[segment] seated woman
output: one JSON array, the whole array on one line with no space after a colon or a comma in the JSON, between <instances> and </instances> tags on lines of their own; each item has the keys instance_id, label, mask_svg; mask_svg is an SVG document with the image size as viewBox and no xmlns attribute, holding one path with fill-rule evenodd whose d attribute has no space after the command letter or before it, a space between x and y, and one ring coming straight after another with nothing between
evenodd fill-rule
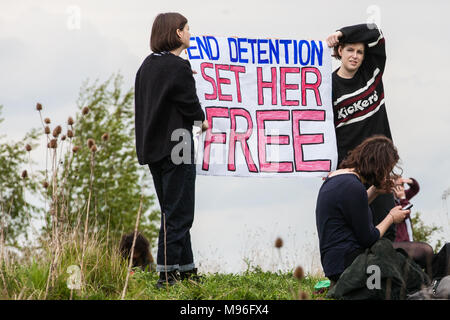
<instances>
[{"instance_id":1,"label":"seated woman","mask_svg":"<svg viewBox=\"0 0 450 320\"><path fill-rule=\"evenodd\" d=\"M425 270L431 279L433 277L432 264L434 256L433 248L428 243L414 241L413 236L413 228L409 214L407 218L396 226L396 236L393 245L394 248L400 248L406 251L411 258ZM409 204L409 200L419 192L420 188L419 183L413 178L403 178L399 176L394 180L395 185L393 191L395 203L403 207ZM409 188L405 189L405 184L408 184Z\"/></svg>"},{"instance_id":2,"label":"seated woman","mask_svg":"<svg viewBox=\"0 0 450 320\"><path fill-rule=\"evenodd\" d=\"M335 283L343 272L364 249L370 247L383 236L387 229L394 223L401 223L410 212L409 210L401 210L401 206L395 206L379 224L374 226L372 218L372 213L369 205L379 194L391 192L393 183L390 177L393 170L399 159L398 152L390 139L384 136L377 135L368 138L350 152L340 165L339 169L329 174L320 189L317 200L316 209L316 223L319 239L321 261L325 276ZM367 191L364 184L372 185Z\"/></svg>"}]
</instances>

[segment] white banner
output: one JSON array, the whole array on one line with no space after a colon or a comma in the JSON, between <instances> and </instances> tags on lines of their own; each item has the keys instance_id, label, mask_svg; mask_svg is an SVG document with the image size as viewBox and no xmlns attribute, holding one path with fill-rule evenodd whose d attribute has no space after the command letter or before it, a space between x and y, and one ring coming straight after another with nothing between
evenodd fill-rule
<instances>
[{"instance_id":1,"label":"white banner","mask_svg":"<svg viewBox=\"0 0 450 320\"><path fill-rule=\"evenodd\" d=\"M204 175L215 175L273 177L323 176L336 168L337 154L331 95L331 52L324 41L281 39L259 39L204 36L191 38L191 46L187 51L193 69L198 95L210 126L208 130L198 137L196 158L197 174Z\"/></svg>"}]
</instances>

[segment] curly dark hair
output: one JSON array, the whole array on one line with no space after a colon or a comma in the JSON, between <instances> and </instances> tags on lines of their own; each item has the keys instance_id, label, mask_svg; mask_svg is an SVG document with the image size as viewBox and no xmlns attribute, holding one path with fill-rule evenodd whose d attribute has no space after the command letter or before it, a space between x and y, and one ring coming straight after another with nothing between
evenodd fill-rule
<instances>
[{"instance_id":1,"label":"curly dark hair","mask_svg":"<svg viewBox=\"0 0 450 320\"><path fill-rule=\"evenodd\" d=\"M146 270L147 266L151 271L154 261L153 257L151 254L149 249L150 245L149 241L138 231L136 239L134 250L132 267L139 267L143 270ZM119 249L121 254L124 259L130 259L132 244L133 244L134 232L131 233L123 235L121 240Z\"/></svg>"},{"instance_id":2,"label":"curly dark hair","mask_svg":"<svg viewBox=\"0 0 450 320\"><path fill-rule=\"evenodd\" d=\"M353 168L360 176L363 180L363 182L374 186L378 189L390 192L393 185L391 175L399 160L400 160L397 149L393 144L392 140L382 135L375 135L366 139L350 152L347 156L341 163L339 167L340 169L349 168Z\"/></svg>"}]
</instances>

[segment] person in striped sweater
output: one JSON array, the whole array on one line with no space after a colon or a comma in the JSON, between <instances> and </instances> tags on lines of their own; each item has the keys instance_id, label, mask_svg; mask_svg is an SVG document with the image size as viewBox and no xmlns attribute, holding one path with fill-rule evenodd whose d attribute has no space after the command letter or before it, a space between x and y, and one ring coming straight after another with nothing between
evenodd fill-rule
<instances>
[{"instance_id":1,"label":"person in striped sweater","mask_svg":"<svg viewBox=\"0 0 450 320\"><path fill-rule=\"evenodd\" d=\"M344 27L329 35L326 40L329 47L333 48L333 56L342 63L332 74L332 95L338 154L337 168L352 149L369 137L380 134L392 139L385 103L384 91L382 77L384 73L386 61L385 40L383 34L375 24L360 24ZM390 193L380 194L370 206L373 214L373 221L375 225L379 224L395 205L393 195ZM396 232L395 226L391 226L384 236L394 242Z\"/></svg>"}]
</instances>

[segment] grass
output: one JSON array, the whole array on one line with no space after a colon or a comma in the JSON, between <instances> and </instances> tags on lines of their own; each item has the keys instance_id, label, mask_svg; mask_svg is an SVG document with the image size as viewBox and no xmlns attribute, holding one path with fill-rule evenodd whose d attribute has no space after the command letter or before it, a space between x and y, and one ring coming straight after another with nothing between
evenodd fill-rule
<instances>
[{"instance_id":1,"label":"grass","mask_svg":"<svg viewBox=\"0 0 450 320\"><path fill-rule=\"evenodd\" d=\"M74 239L72 235L62 239L61 246L61 253L54 271L54 278L47 290L47 284L52 253L50 245L42 247L49 247L48 251L30 253L25 257L4 259L1 268L5 281L0 279L0 299L5 300L29 299L34 300L120 300L128 271L128 262L121 257L116 245L106 244L97 234L93 233L88 236L84 259L85 271L83 284L81 288L72 290L68 288L67 281L74 275L67 272L70 266L79 266L82 252L81 248L83 242L79 239ZM169 288L157 289L155 285L159 275L155 272L149 272L138 269L133 269L128 282L124 300L281 300L312 299L323 299L326 293L314 294L314 285L325 278L321 276L307 275L300 280L294 277L293 271L288 272L282 271L263 271L260 267L248 265L247 271L238 274L204 273L202 283L185 280Z\"/></svg>"},{"instance_id":2,"label":"grass","mask_svg":"<svg viewBox=\"0 0 450 320\"><path fill-rule=\"evenodd\" d=\"M158 290L155 285L159 275L155 272L131 271L127 261L123 259L119 252L118 245L119 241L111 236L108 221L106 234L97 233L97 218L95 191L92 184L95 170L95 156L98 151L93 139L88 139L90 172L88 184L84 186L89 195L87 202L78 214L76 226L67 222L69 204L64 192L72 189L60 168L68 168L76 152L70 140L71 157L67 158L60 157L63 151L63 138L59 136L61 129L53 134L54 139L50 138L49 120L42 123L48 142L46 159L45 178L46 219L48 219L47 230L39 236L37 248L22 248L22 257L6 251L4 235L4 207L1 208L0 241L0 300L132 300L275 300L320 299L324 298L324 294L315 295L313 286L324 277L309 275L294 278L293 271L265 271L247 261L247 270L239 274L205 273L201 284L190 281L178 282L175 286ZM136 219L135 232L139 228L142 199ZM282 240L278 238L275 247L279 250L283 245ZM38 104L36 108L41 116L42 105ZM90 111L86 106L82 112L84 116ZM73 119L67 121L72 131ZM91 215L91 206L95 208L95 215ZM31 146L27 145L27 153L31 150ZM280 254L277 259L282 263Z\"/></svg>"},{"instance_id":3,"label":"grass","mask_svg":"<svg viewBox=\"0 0 450 320\"><path fill-rule=\"evenodd\" d=\"M295 278L291 272L285 273L265 272L257 267L255 269L247 271L241 274L206 274L203 281L199 283L185 280L172 287L160 289L156 289L155 284L158 277L156 273L151 273L137 272L133 274L131 282L130 290L126 298L131 299L170 300L292 300L299 299L299 290L306 292L311 299L323 298L325 294L315 295L313 292L313 288L316 282L321 279L311 277L307 277L299 281Z\"/></svg>"}]
</instances>

